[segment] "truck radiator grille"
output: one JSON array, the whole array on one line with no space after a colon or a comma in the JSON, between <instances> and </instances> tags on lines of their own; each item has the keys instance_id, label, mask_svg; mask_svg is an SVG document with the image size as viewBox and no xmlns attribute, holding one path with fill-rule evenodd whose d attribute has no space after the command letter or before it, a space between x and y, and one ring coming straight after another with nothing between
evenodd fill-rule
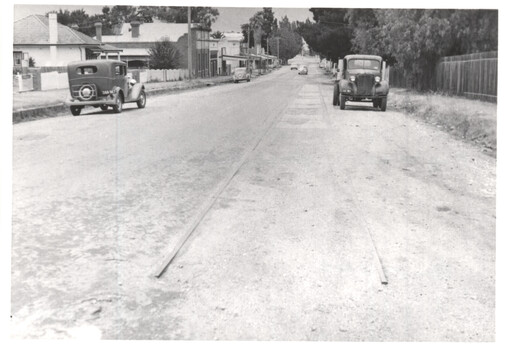
<instances>
[{"instance_id":1,"label":"truck radiator grille","mask_svg":"<svg viewBox=\"0 0 507 350\"><path fill-rule=\"evenodd\" d=\"M358 75L357 77L356 75L357 89L357 93L361 95L370 95L371 93L374 82L374 76L372 75Z\"/></svg>"}]
</instances>

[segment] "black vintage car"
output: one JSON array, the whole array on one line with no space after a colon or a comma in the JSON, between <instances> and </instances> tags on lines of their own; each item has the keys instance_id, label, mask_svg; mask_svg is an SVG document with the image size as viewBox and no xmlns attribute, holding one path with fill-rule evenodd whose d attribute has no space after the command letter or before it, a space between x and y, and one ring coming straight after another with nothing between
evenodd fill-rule
<instances>
[{"instance_id":1,"label":"black vintage car","mask_svg":"<svg viewBox=\"0 0 507 350\"><path fill-rule=\"evenodd\" d=\"M389 84L383 77L385 74L385 64L380 56L366 55L347 55L343 60L339 60L337 75L334 88L333 99L333 105L339 105L341 109L345 109L345 101L368 102L372 102L374 107L385 111L387 106L387 97L389 90Z\"/></svg>"},{"instance_id":2,"label":"black vintage car","mask_svg":"<svg viewBox=\"0 0 507 350\"><path fill-rule=\"evenodd\" d=\"M68 64L68 72L69 86L71 97L67 102L70 107L72 115L77 116L85 106L99 107L103 110L107 110L110 106L117 114L122 111L124 103L128 103L135 102L139 108L144 108L146 104L146 95L144 85L135 81L131 76L127 74L127 63L117 60L87 60L85 61L72 62Z\"/></svg>"}]
</instances>

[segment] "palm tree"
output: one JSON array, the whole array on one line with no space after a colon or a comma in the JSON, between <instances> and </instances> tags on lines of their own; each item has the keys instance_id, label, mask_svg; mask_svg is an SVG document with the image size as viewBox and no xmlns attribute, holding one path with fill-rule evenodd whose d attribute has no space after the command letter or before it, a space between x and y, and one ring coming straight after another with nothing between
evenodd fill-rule
<instances>
[{"instance_id":1,"label":"palm tree","mask_svg":"<svg viewBox=\"0 0 507 350\"><path fill-rule=\"evenodd\" d=\"M262 12L258 12L251 18L250 19L250 27L253 32L254 43L256 48L257 54L260 50L261 42L262 37L264 33L263 28L264 20L262 14Z\"/></svg>"}]
</instances>

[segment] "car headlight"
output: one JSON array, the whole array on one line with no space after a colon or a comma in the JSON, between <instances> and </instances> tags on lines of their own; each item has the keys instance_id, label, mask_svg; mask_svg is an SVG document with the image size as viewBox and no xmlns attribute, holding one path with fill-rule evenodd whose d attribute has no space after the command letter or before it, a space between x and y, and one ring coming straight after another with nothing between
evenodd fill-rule
<instances>
[{"instance_id":1,"label":"car headlight","mask_svg":"<svg viewBox=\"0 0 507 350\"><path fill-rule=\"evenodd\" d=\"M357 79L356 78L355 76L350 76L350 81L353 82Z\"/></svg>"},{"instance_id":2,"label":"car headlight","mask_svg":"<svg viewBox=\"0 0 507 350\"><path fill-rule=\"evenodd\" d=\"M379 78L381 77L377 76L375 78L375 82L378 83L379 83L381 79Z\"/></svg>"}]
</instances>

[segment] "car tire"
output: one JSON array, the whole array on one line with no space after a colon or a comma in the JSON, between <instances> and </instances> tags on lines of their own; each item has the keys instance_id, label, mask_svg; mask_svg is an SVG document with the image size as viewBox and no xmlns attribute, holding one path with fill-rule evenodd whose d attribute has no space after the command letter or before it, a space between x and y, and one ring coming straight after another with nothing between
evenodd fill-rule
<instances>
[{"instance_id":1,"label":"car tire","mask_svg":"<svg viewBox=\"0 0 507 350\"><path fill-rule=\"evenodd\" d=\"M113 109L115 113L121 113L123 109L123 98L121 94L118 94L116 98L116 103L117 104L113 105Z\"/></svg>"},{"instance_id":2,"label":"car tire","mask_svg":"<svg viewBox=\"0 0 507 350\"><path fill-rule=\"evenodd\" d=\"M385 112L387 107L387 97L385 97L381 99L381 106L380 104L381 111Z\"/></svg>"},{"instance_id":3,"label":"car tire","mask_svg":"<svg viewBox=\"0 0 507 350\"><path fill-rule=\"evenodd\" d=\"M146 104L146 95L144 90L142 90L138 99L136 103L137 103L138 108L143 109L141 108L145 108Z\"/></svg>"},{"instance_id":4,"label":"car tire","mask_svg":"<svg viewBox=\"0 0 507 350\"><path fill-rule=\"evenodd\" d=\"M333 105L336 106L340 105L339 94L339 89L337 84L334 85L333 98Z\"/></svg>"},{"instance_id":5,"label":"car tire","mask_svg":"<svg viewBox=\"0 0 507 350\"><path fill-rule=\"evenodd\" d=\"M72 115L75 116L79 116L81 112L82 108L83 107L77 106L71 106L70 109Z\"/></svg>"},{"instance_id":6,"label":"car tire","mask_svg":"<svg viewBox=\"0 0 507 350\"><path fill-rule=\"evenodd\" d=\"M342 94L340 94L340 102L339 100L340 109L343 110L345 109L345 105L346 99L344 95Z\"/></svg>"},{"instance_id":7,"label":"car tire","mask_svg":"<svg viewBox=\"0 0 507 350\"><path fill-rule=\"evenodd\" d=\"M234 83L238 83L238 81L236 80L234 80Z\"/></svg>"},{"instance_id":8,"label":"car tire","mask_svg":"<svg viewBox=\"0 0 507 350\"><path fill-rule=\"evenodd\" d=\"M102 111L107 111L108 110L108 106L106 105L101 105L100 108Z\"/></svg>"},{"instance_id":9,"label":"car tire","mask_svg":"<svg viewBox=\"0 0 507 350\"><path fill-rule=\"evenodd\" d=\"M247 79L247 82L250 82L250 79Z\"/></svg>"}]
</instances>

